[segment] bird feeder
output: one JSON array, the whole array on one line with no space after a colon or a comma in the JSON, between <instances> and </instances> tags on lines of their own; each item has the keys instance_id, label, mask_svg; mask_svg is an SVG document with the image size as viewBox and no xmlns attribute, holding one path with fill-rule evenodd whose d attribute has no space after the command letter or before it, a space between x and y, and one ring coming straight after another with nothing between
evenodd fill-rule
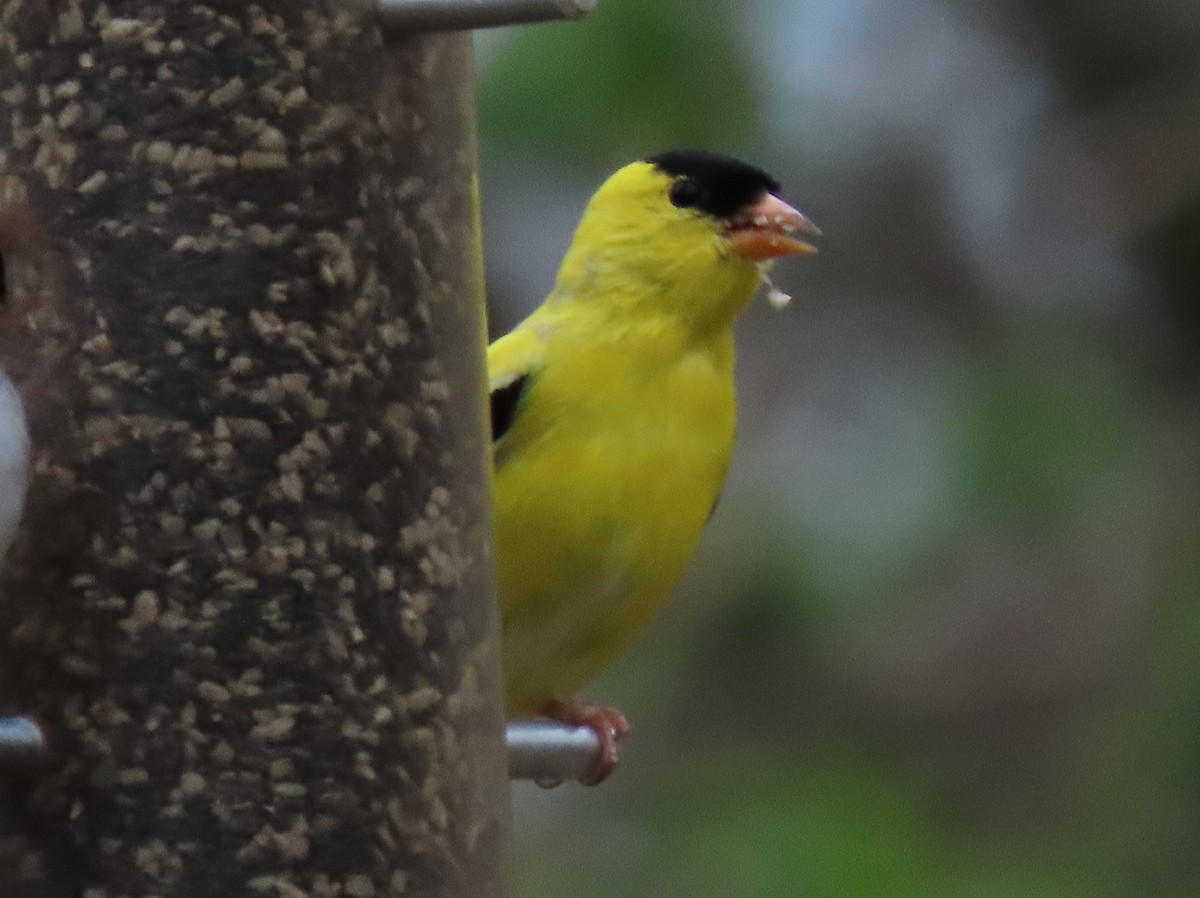
<instances>
[{"instance_id":1,"label":"bird feeder","mask_svg":"<svg viewBox=\"0 0 1200 898\"><path fill-rule=\"evenodd\" d=\"M24 515L0 571L0 755L0 858L6 896L48 898L168 895L369 896L495 894L508 804L488 521L483 309L469 28L581 14L591 3L555 2L169 2L9 0L0 11L0 209L4 291L34 311L0 320L0 369L16 371L32 441Z\"/></svg>"}]
</instances>

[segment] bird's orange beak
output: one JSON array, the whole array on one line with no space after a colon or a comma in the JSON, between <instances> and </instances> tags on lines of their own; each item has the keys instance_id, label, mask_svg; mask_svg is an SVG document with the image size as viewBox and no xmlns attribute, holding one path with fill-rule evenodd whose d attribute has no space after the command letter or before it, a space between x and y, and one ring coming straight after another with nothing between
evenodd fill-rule
<instances>
[{"instance_id":1,"label":"bird's orange beak","mask_svg":"<svg viewBox=\"0 0 1200 898\"><path fill-rule=\"evenodd\" d=\"M741 211L733 218L724 235L734 254L755 262L793 255L806 255L816 253L818 248L794 235L801 234L816 237L821 236L821 231L814 223L796 209L768 192L763 197Z\"/></svg>"}]
</instances>

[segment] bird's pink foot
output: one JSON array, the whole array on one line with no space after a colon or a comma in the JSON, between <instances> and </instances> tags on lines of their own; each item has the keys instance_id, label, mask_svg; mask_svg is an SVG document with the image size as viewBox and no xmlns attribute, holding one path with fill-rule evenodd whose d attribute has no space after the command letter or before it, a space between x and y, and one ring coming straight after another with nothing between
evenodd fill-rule
<instances>
[{"instance_id":1,"label":"bird's pink foot","mask_svg":"<svg viewBox=\"0 0 1200 898\"><path fill-rule=\"evenodd\" d=\"M618 761L618 748L630 728L625 716L618 709L582 699L554 700L542 708L541 715L566 725L590 728L597 736L600 746L600 751L590 772L581 782L585 785L595 785L606 779L614 770Z\"/></svg>"}]
</instances>

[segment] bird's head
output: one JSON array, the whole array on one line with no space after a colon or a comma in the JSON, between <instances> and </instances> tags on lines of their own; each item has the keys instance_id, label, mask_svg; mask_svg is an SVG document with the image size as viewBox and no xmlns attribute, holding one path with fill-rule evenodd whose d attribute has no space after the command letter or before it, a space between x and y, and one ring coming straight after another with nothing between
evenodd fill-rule
<instances>
[{"instance_id":1,"label":"bird's head","mask_svg":"<svg viewBox=\"0 0 1200 898\"><path fill-rule=\"evenodd\" d=\"M706 151L675 149L625 166L609 177L589 202L558 275L556 294L576 300L599 297L614 304L655 302L659 308L702 326L728 326L752 296L773 259L817 252L805 238L821 233L811 221L780 198L780 184L767 173L747 163Z\"/></svg>"}]
</instances>

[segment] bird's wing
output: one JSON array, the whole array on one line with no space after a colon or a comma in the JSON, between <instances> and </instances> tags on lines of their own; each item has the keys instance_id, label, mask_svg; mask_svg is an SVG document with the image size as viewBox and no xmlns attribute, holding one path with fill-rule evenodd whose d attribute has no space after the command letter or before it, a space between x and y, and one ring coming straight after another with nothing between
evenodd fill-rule
<instances>
[{"instance_id":1,"label":"bird's wing","mask_svg":"<svg viewBox=\"0 0 1200 898\"><path fill-rule=\"evenodd\" d=\"M533 376L544 361L545 343L532 327L519 327L489 346L487 360L488 364L491 420L493 443L497 442L509 431L519 412Z\"/></svg>"}]
</instances>

